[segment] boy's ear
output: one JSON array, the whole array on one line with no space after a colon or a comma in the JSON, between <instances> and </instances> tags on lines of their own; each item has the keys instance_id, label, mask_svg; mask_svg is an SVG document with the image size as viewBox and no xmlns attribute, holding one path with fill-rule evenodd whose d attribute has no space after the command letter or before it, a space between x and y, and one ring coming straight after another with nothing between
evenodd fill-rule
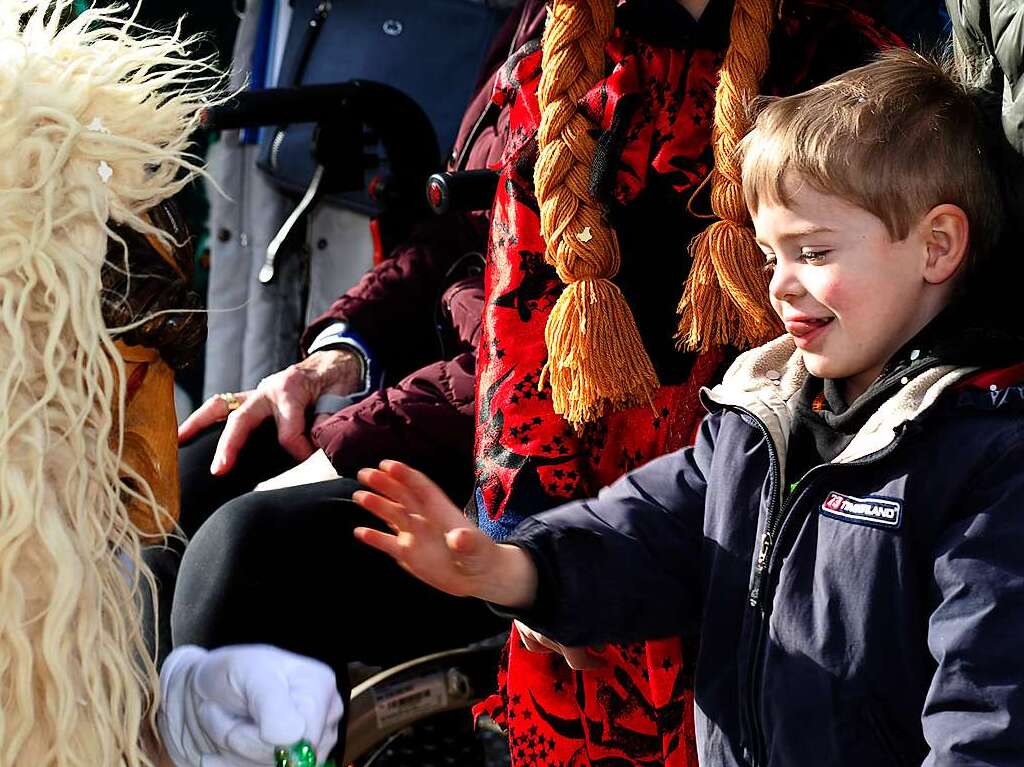
<instances>
[{"instance_id":1,"label":"boy's ear","mask_svg":"<svg viewBox=\"0 0 1024 767\"><path fill-rule=\"evenodd\" d=\"M966 259L969 243L969 222L966 214L960 207L950 204L940 204L931 209L923 218L921 225L923 241L926 250L922 275L927 283L942 284L954 276Z\"/></svg>"}]
</instances>

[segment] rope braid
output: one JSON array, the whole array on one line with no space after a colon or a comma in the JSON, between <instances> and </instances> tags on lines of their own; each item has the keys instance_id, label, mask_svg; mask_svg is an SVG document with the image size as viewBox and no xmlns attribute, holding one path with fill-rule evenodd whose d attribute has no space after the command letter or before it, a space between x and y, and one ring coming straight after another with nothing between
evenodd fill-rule
<instances>
[{"instance_id":1,"label":"rope braid","mask_svg":"<svg viewBox=\"0 0 1024 767\"><path fill-rule=\"evenodd\" d=\"M711 207L718 219L694 239L691 248L692 266L679 307L680 321L677 338L684 349L703 352L720 345L731 345L741 349L758 346L778 336L782 330L768 300L767 279L763 269L763 255L755 243L749 215L742 193L740 160L735 147L752 126L747 106L750 98L759 92L760 83L769 65L769 40L775 16L775 0L736 0L730 24L730 44L724 59L716 92L712 139L714 163L712 174Z\"/></svg>"},{"instance_id":2,"label":"rope braid","mask_svg":"<svg viewBox=\"0 0 1024 767\"><path fill-rule=\"evenodd\" d=\"M541 117L537 140L539 153L534 176L541 231L546 243L546 258L566 286L551 313L544 332L549 357L541 376L541 384L550 380L554 410L577 428L602 416L608 410L651 401L659 384L632 314L619 288L611 282L621 264L617 238L588 189L596 146L591 124L577 109L578 102L605 74L605 45L614 26L614 0L553 0L543 38L542 71L538 95Z\"/></svg>"},{"instance_id":3,"label":"rope braid","mask_svg":"<svg viewBox=\"0 0 1024 767\"><path fill-rule=\"evenodd\" d=\"M538 139L539 154L534 177L547 259L566 286L549 317L545 331L548 358L540 382L550 381L554 410L578 428L614 409L651 401L659 383L630 310L618 287L611 282L621 264L618 240L588 188L596 145L589 122L577 110L578 101L605 75L604 46L613 28L615 3L608 0L553 0L543 39L542 73L538 95L541 117ZM713 158L711 205L717 220L692 241L692 266L680 305L679 343L688 350L704 352L722 344L749 349L774 338L781 332L768 298L761 251L756 245L742 192L740 162L735 148L752 125L746 103L758 91L769 62L769 39L775 19L775 0L736 0L730 24L730 39L717 86L712 140Z\"/></svg>"}]
</instances>

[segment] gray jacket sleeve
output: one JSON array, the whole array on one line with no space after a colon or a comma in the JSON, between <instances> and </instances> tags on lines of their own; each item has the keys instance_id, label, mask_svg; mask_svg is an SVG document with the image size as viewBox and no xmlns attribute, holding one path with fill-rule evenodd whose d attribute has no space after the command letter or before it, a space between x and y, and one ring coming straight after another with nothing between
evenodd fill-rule
<instances>
[{"instance_id":1,"label":"gray jacket sleeve","mask_svg":"<svg viewBox=\"0 0 1024 767\"><path fill-rule=\"evenodd\" d=\"M706 485L713 453L714 439L721 415L707 416L695 446L663 456L626 475L599 493L598 498L569 504L525 520L508 542L524 548L536 563L540 577L537 602L530 611L514 615L533 628L570 646L666 637L697 628L701 599L700 572Z\"/></svg>"},{"instance_id":2,"label":"gray jacket sleeve","mask_svg":"<svg viewBox=\"0 0 1024 767\"><path fill-rule=\"evenodd\" d=\"M987 87L1002 95L1002 123L1008 141L1020 153L1024 153L1024 3L1018 0L945 0L951 21L953 34L958 46L977 70L975 74L987 79Z\"/></svg>"},{"instance_id":3,"label":"gray jacket sleeve","mask_svg":"<svg viewBox=\"0 0 1024 767\"><path fill-rule=\"evenodd\" d=\"M929 622L928 647L937 665L923 711L923 731L930 750L924 767L966 767L970 765L1020 765L1024 754L1024 655L1021 651L1021 637L1024 633L1024 542L1024 443L1020 443L994 460L985 476L979 476L964 504L965 515L946 530L934 554L933 609Z\"/></svg>"}]
</instances>

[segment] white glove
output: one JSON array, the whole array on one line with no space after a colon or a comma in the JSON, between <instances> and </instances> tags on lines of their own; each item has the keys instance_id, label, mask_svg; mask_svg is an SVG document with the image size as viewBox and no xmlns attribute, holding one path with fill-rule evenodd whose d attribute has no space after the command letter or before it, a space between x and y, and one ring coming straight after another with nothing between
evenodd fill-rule
<instances>
[{"instance_id":1,"label":"white glove","mask_svg":"<svg viewBox=\"0 0 1024 767\"><path fill-rule=\"evenodd\" d=\"M274 763L274 747L288 746L304 738L311 743L320 759L325 759L337 741L343 703L337 691L335 673L323 663L267 645L237 645L208 651L196 646L188 645L176 648L168 657L161 671L161 705L157 721L165 749L176 767L267 767Z\"/></svg>"}]
</instances>

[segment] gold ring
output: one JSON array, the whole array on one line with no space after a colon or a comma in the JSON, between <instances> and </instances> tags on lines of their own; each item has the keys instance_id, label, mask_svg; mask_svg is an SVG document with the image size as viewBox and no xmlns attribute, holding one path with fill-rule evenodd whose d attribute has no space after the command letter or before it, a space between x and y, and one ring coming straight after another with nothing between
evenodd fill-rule
<instances>
[{"instance_id":1,"label":"gold ring","mask_svg":"<svg viewBox=\"0 0 1024 767\"><path fill-rule=\"evenodd\" d=\"M227 392L225 393L216 394L215 397L222 400L227 405L228 413L231 413L240 407L241 403L234 393Z\"/></svg>"}]
</instances>

